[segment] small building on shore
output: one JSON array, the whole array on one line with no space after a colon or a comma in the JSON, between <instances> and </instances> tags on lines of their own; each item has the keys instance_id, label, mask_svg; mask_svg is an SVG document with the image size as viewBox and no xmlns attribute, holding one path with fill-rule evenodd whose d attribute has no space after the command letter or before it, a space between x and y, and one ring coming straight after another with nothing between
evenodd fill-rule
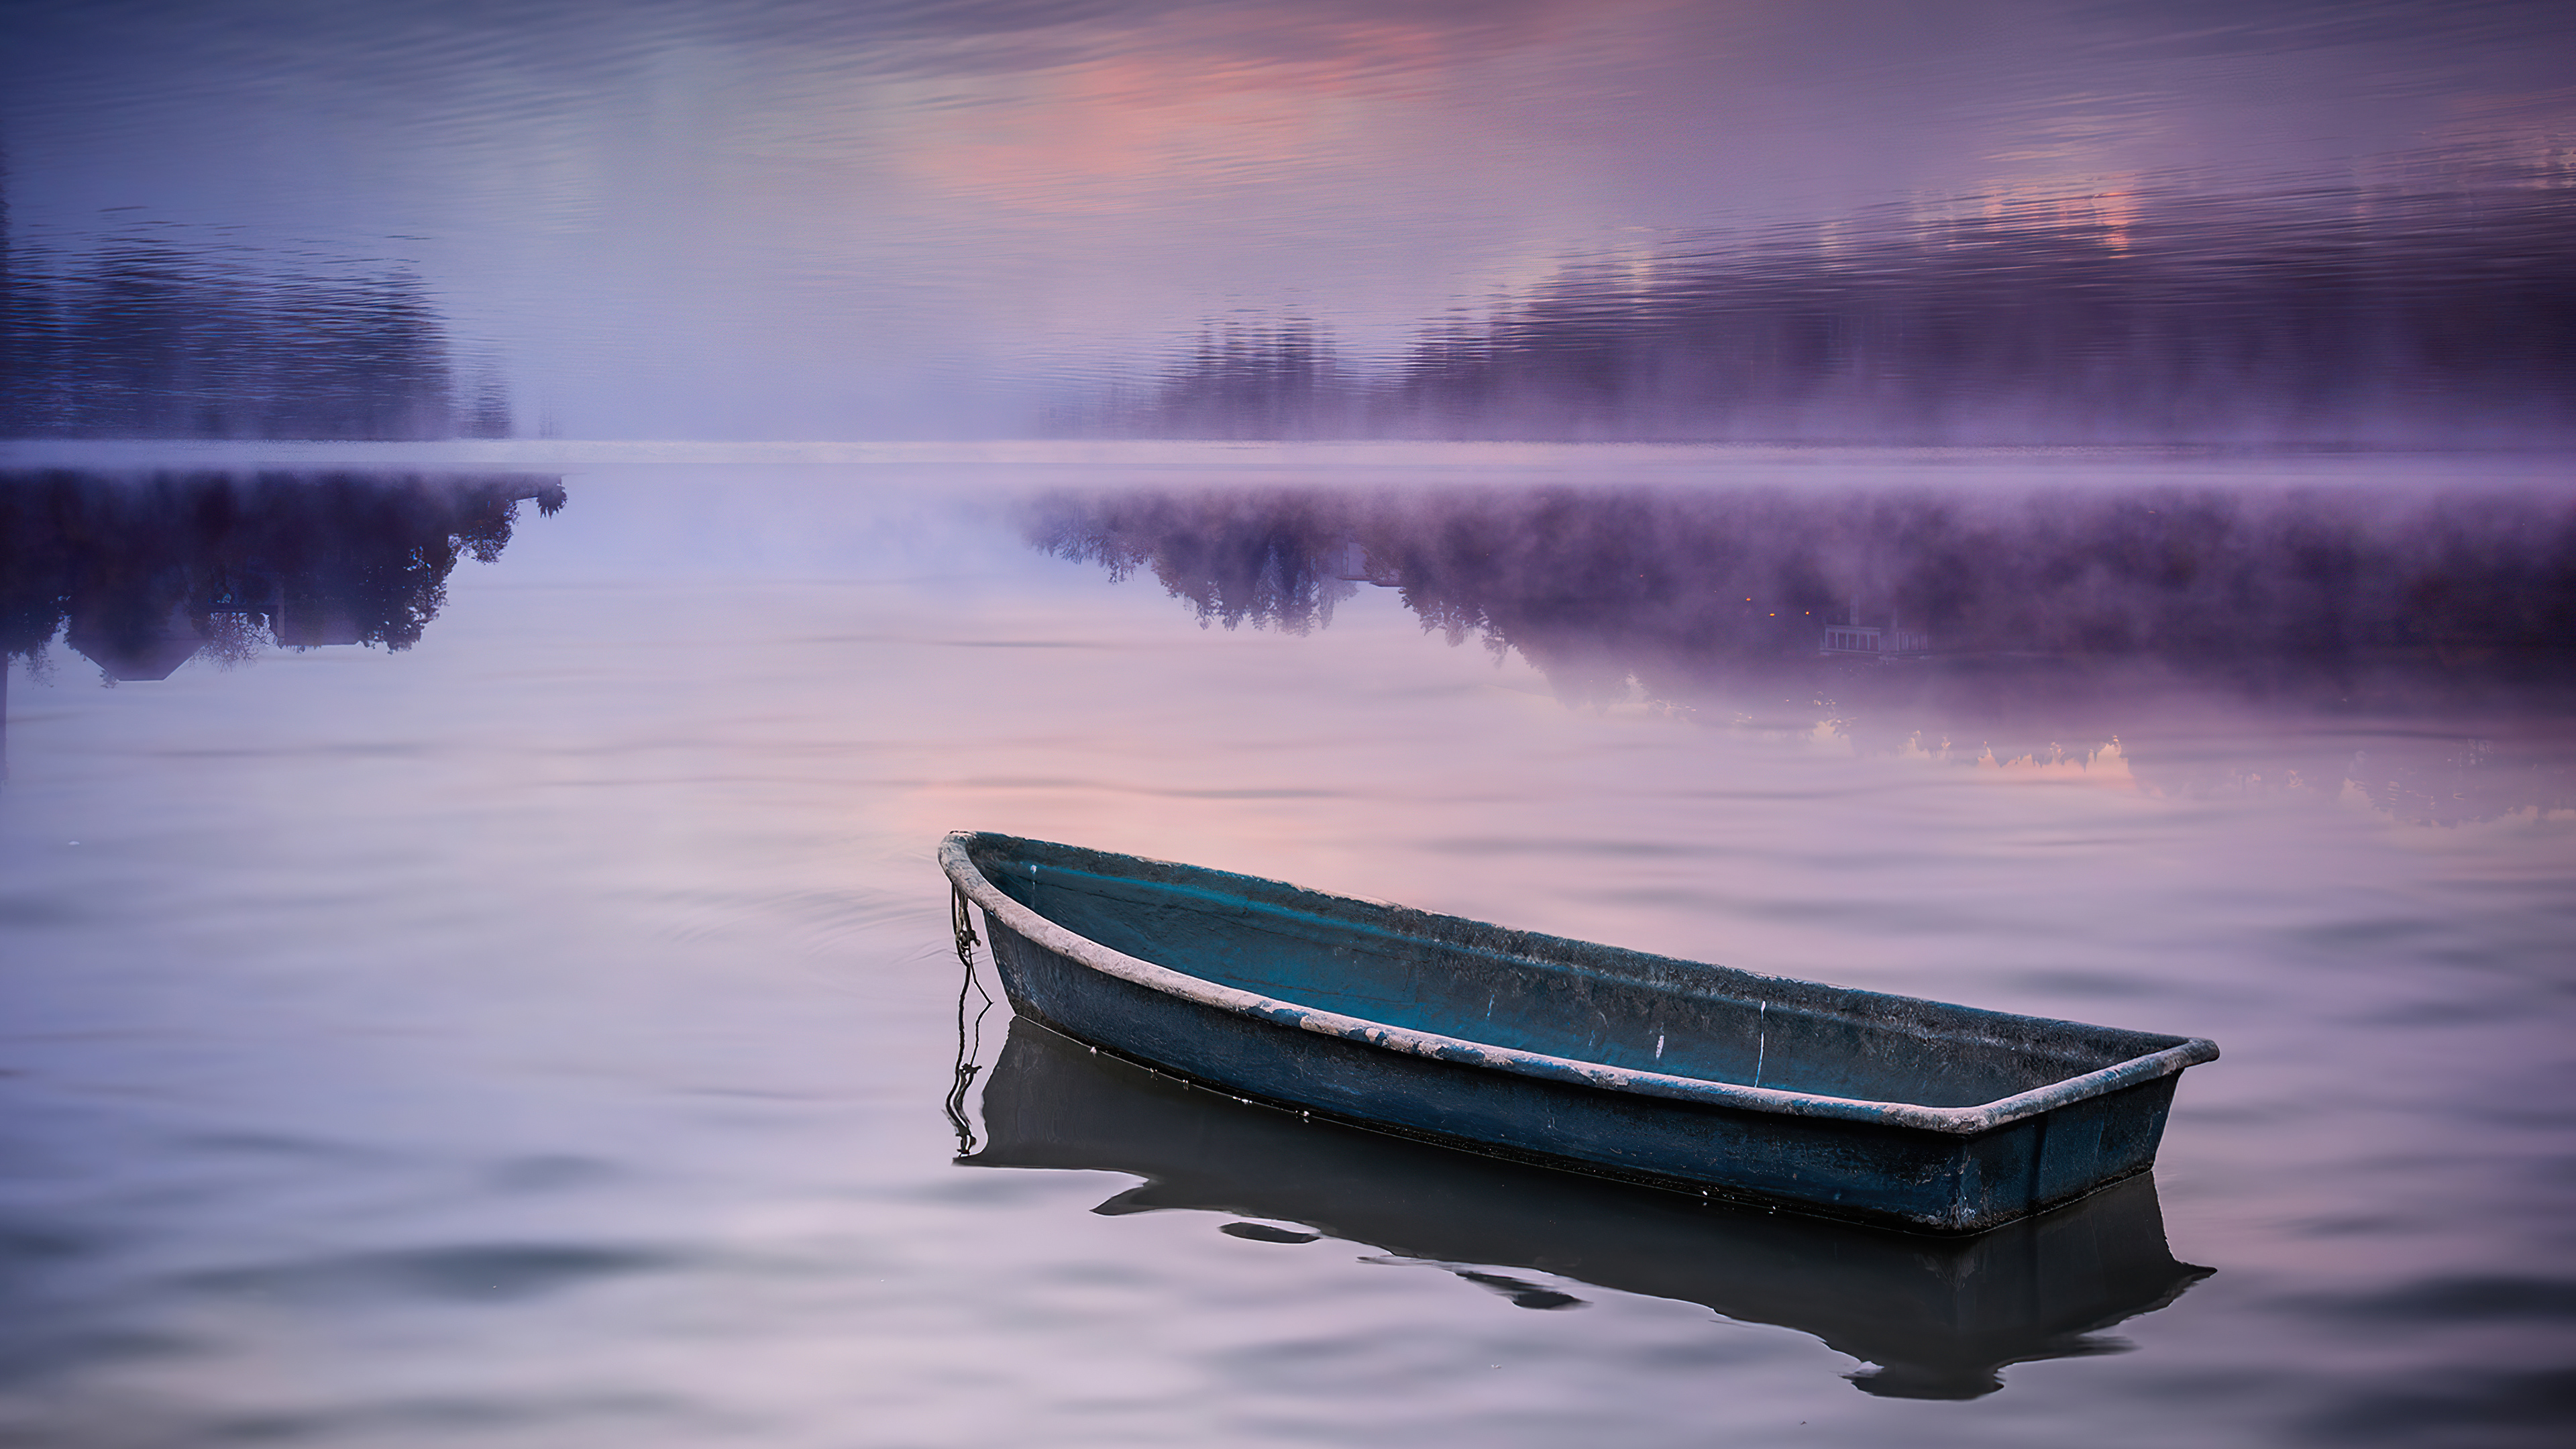
<instances>
[{"instance_id":1,"label":"small building on shore","mask_svg":"<svg viewBox=\"0 0 2576 1449\"><path fill-rule=\"evenodd\" d=\"M1820 653L1827 655L1865 655L1881 657L1928 652L1932 646L1928 631L1902 626L1892 614L1884 626L1857 622L1858 611L1855 607L1852 622L1828 624L1823 627Z\"/></svg>"}]
</instances>

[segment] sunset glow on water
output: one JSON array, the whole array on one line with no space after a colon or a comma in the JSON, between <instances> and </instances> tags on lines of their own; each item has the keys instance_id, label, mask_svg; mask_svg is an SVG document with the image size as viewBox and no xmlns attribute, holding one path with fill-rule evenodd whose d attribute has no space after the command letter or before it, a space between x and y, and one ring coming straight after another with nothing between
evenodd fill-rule
<instances>
[{"instance_id":1,"label":"sunset glow on water","mask_svg":"<svg viewBox=\"0 0 2576 1449\"><path fill-rule=\"evenodd\" d=\"M0 69L0 1440L49 1445L1264 1444L2557 1445L2576 1421L2576 1048L2576 397L2574 28L2558 6L1902 4L538 3L515 7L116 3L7 7ZM1752 971L2220 1043L2181 1083L2153 1175L1985 1238L1935 1242L1494 1161L1244 1103L1052 1036L960 968L935 845L964 828L1129 852Z\"/></svg>"}]
</instances>

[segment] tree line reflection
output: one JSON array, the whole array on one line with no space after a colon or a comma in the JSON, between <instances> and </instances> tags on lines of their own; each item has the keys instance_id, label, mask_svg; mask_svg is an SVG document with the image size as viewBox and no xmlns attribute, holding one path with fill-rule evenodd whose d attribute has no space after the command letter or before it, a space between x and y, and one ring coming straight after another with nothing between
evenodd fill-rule
<instances>
[{"instance_id":1,"label":"tree line reflection","mask_svg":"<svg viewBox=\"0 0 2576 1449\"><path fill-rule=\"evenodd\" d=\"M2576 782L2541 742L2425 740L2367 760L2328 748L2252 779L2215 778L2184 756L2160 761L2132 736L2145 702L2215 695L2311 712L2513 712L2541 700L2561 710L2576 672L2576 507L2526 494L2423 496L2194 490L1991 495L1927 491L1540 489L1372 492L1310 489L1058 493L1031 505L1026 534L1042 552L1102 566L1115 580L1147 572L1206 624L1306 632L1329 625L1335 605L1372 586L1393 589L1426 629L1525 657L1570 705L1645 703L1749 727L1816 732L1868 753L1920 753L2006 767L2077 769L2117 739L2102 765L2194 790L2349 786L2373 806L2408 819L2453 820L2576 804Z\"/></svg>"},{"instance_id":2,"label":"tree line reflection","mask_svg":"<svg viewBox=\"0 0 2576 1449\"><path fill-rule=\"evenodd\" d=\"M125 475L69 470L0 472L0 654L43 668L56 638L97 666L106 682L162 680L200 653L234 664L272 644L295 648L358 643L400 651L416 643L445 602L448 579L461 557L495 562L509 543L522 501L550 517L566 503L560 480L545 476L263 472L159 472Z\"/></svg>"}]
</instances>

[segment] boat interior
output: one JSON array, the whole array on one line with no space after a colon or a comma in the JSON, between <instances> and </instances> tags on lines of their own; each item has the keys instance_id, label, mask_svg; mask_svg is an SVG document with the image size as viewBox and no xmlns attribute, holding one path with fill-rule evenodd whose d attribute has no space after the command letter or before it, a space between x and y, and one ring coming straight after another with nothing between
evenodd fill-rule
<instances>
[{"instance_id":1,"label":"boat interior","mask_svg":"<svg viewBox=\"0 0 2576 1449\"><path fill-rule=\"evenodd\" d=\"M1977 1106L2181 1044L2185 1039L2020 1016L1744 972L1315 892L1257 878L1001 836L980 836L969 852L988 880L1019 902L1085 939L1180 973L1306 1008L1498 1047L1647 1072L1851 1099L1942 1107Z\"/></svg>"}]
</instances>

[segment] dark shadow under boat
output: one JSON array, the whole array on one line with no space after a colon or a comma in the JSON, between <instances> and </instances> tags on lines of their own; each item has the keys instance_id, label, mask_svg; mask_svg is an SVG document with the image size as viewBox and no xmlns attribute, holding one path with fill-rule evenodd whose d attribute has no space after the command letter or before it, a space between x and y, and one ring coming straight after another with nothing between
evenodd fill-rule
<instances>
[{"instance_id":1,"label":"dark shadow under boat","mask_svg":"<svg viewBox=\"0 0 2576 1449\"><path fill-rule=\"evenodd\" d=\"M1111 1056L1019 1017L982 1091L988 1143L959 1162L978 1167L1108 1170L1146 1179L1096 1209L1109 1215L1181 1208L1291 1223L1392 1256L1440 1265L1531 1308L1570 1307L1577 1298L1511 1275L1527 1271L1611 1290L1702 1304L1731 1319L1792 1327L1878 1369L1854 1378L1863 1391L1889 1397L1965 1399L1997 1391L2004 1365L2117 1350L2121 1344L2094 1336L2122 1320L2163 1307L2210 1270L2177 1262L2167 1247L2153 1179L2142 1174L2067 1206L1969 1238L1933 1238L1715 1202L1454 1151L1248 1103ZM1303 1235L1238 1223L1243 1238L1298 1241Z\"/></svg>"}]
</instances>

